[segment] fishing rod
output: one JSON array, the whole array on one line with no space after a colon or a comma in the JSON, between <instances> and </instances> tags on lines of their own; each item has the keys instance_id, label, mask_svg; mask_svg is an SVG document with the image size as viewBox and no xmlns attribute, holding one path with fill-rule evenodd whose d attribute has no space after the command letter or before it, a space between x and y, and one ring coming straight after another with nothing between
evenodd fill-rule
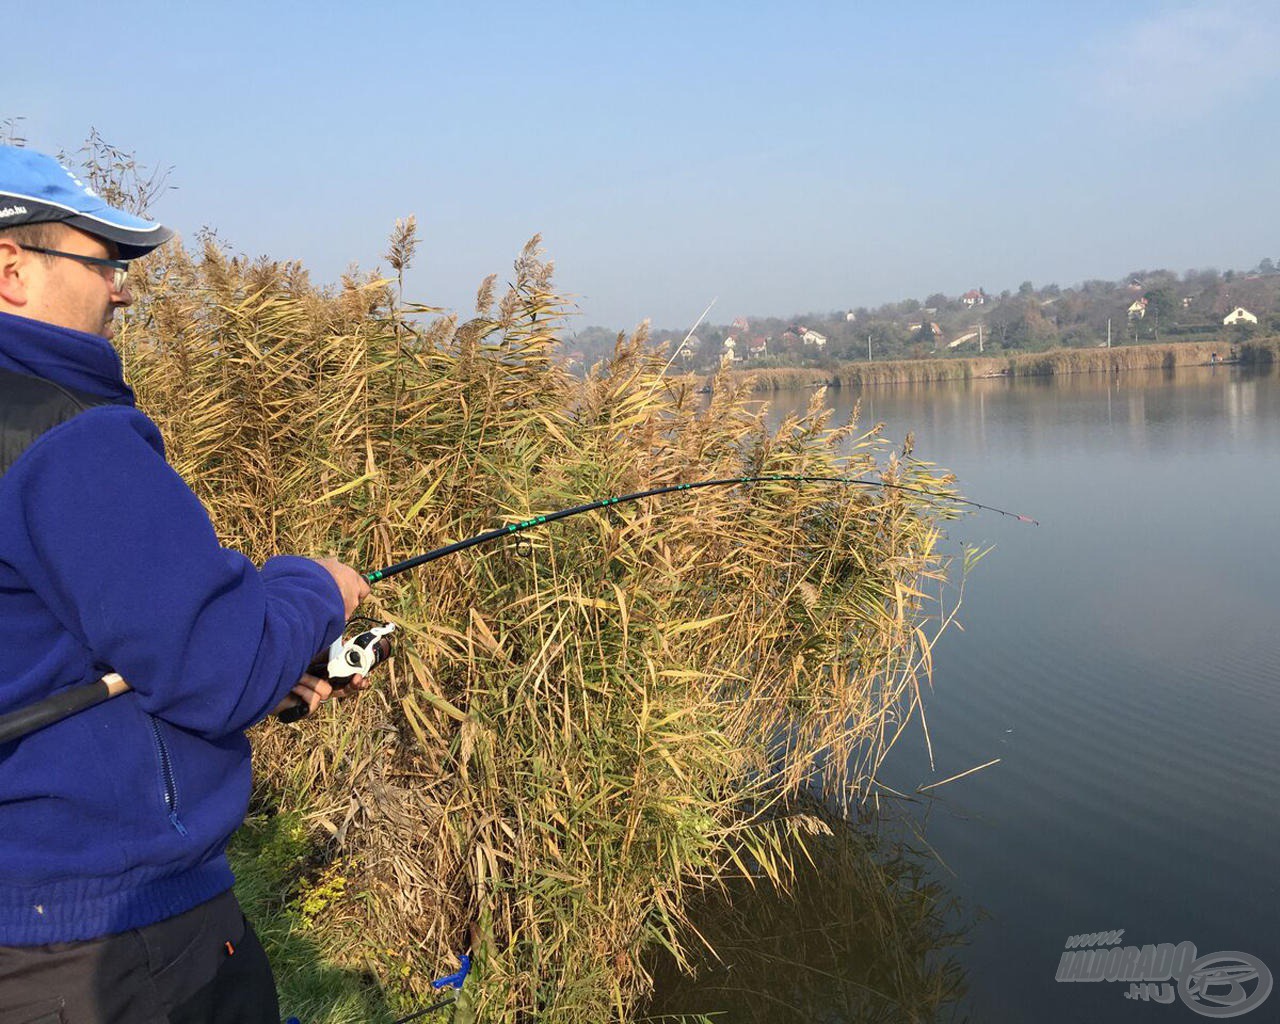
<instances>
[{"instance_id":1,"label":"fishing rod","mask_svg":"<svg viewBox=\"0 0 1280 1024\"><path fill-rule=\"evenodd\" d=\"M993 512L1033 525L1040 525L1031 517L949 494L887 482L854 477L779 474L730 477L667 485L625 495L604 498L499 527L363 575L366 581L372 584L446 556L482 544L505 538L528 529L588 512L651 497L703 488L736 486L754 483L780 482L827 483L897 490L928 497L936 503L958 504Z\"/></svg>"},{"instance_id":2,"label":"fishing rod","mask_svg":"<svg viewBox=\"0 0 1280 1024\"><path fill-rule=\"evenodd\" d=\"M961 505L999 514L1035 526L1039 521L1024 515L954 495L885 481L853 477L799 474L741 475L737 476L665 485L637 492L603 498L502 526L362 575L370 585L454 553L512 536L533 528L581 514L647 498L708 488L782 482L846 485L900 491L924 497L935 504ZM130 685L114 671L91 683L71 688L0 717L0 744L12 741L131 690ZM393 654L390 637L395 625L367 619L351 619L351 623L367 622L373 625L350 639L338 638L328 650L308 667L308 673L329 682L333 689L342 689L357 675L365 675ZM297 721L308 713L307 705L300 703L276 716L283 722Z\"/></svg>"}]
</instances>

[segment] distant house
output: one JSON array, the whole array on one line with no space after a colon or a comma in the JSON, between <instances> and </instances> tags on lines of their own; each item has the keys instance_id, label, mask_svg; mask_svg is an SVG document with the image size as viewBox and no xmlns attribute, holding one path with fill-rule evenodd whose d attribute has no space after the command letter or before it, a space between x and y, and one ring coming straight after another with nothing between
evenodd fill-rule
<instances>
[{"instance_id":1,"label":"distant house","mask_svg":"<svg viewBox=\"0 0 1280 1024\"><path fill-rule=\"evenodd\" d=\"M806 329L802 335L802 341L807 346L814 346L820 350L825 346L827 339L825 336L815 331Z\"/></svg>"},{"instance_id":2,"label":"distant house","mask_svg":"<svg viewBox=\"0 0 1280 1024\"><path fill-rule=\"evenodd\" d=\"M1232 325L1240 323L1247 323L1256 325L1258 322L1258 317L1242 307L1238 306L1222 320L1224 325Z\"/></svg>"},{"instance_id":3,"label":"distant house","mask_svg":"<svg viewBox=\"0 0 1280 1024\"><path fill-rule=\"evenodd\" d=\"M749 360L766 358L768 354L767 349L767 339L763 337L757 337L749 340L747 350L747 354L746 358Z\"/></svg>"},{"instance_id":4,"label":"distant house","mask_svg":"<svg viewBox=\"0 0 1280 1024\"><path fill-rule=\"evenodd\" d=\"M747 319L744 317L737 317L732 324L732 328L738 331L745 332L750 328Z\"/></svg>"},{"instance_id":5,"label":"distant house","mask_svg":"<svg viewBox=\"0 0 1280 1024\"><path fill-rule=\"evenodd\" d=\"M845 316L846 322L852 322L856 321L856 313L850 309Z\"/></svg>"},{"instance_id":6,"label":"distant house","mask_svg":"<svg viewBox=\"0 0 1280 1024\"><path fill-rule=\"evenodd\" d=\"M970 290L961 296L960 300L966 307L971 308L977 305L984 305L985 297L981 290Z\"/></svg>"},{"instance_id":7,"label":"distant house","mask_svg":"<svg viewBox=\"0 0 1280 1024\"><path fill-rule=\"evenodd\" d=\"M732 362L740 361L741 357L736 354L736 341L734 337L730 336L722 343L723 351L722 359Z\"/></svg>"},{"instance_id":8,"label":"distant house","mask_svg":"<svg viewBox=\"0 0 1280 1024\"><path fill-rule=\"evenodd\" d=\"M1193 296L1184 296L1181 300L1181 304L1183 309L1188 309L1191 305L1193 301Z\"/></svg>"},{"instance_id":9,"label":"distant house","mask_svg":"<svg viewBox=\"0 0 1280 1024\"><path fill-rule=\"evenodd\" d=\"M1128 316L1130 320L1138 320L1144 318L1148 302L1147 298L1143 296L1132 303L1128 308Z\"/></svg>"}]
</instances>

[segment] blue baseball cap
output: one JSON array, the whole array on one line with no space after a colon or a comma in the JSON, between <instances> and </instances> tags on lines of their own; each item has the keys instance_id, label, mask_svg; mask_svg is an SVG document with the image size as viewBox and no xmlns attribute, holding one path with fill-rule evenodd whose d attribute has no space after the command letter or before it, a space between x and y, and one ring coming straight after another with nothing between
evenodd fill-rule
<instances>
[{"instance_id":1,"label":"blue baseball cap","mask_svg":"<svg viewBox=\"0 0 1280 1024\"><path fill-rule=\"evenodd\" d=\"M52 157L25 148L0 145L0 229L26 224L63 223L116 245L121 259L130 260L144 255L170 239L174 233L169 229L110 206L72 172Z\"/></svg>"}]
</instances>

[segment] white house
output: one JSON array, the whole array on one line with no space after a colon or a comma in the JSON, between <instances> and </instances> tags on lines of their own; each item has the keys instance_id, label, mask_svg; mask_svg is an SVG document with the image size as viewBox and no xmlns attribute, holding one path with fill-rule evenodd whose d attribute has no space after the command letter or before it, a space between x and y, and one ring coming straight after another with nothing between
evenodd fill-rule
<instances>
[{"instance_id":1,"label":"white house","mask_svg":"<svg viewBox=\"0 0 1280 1024\"><path fill-rule=\"evenodd\" d=\"M816 347L820 350L824 347L827 341L825 336L813 330L805 330L802 336L803 343L807 346L811 345Z\"/></svg>"},{"instance_id":2,"label":"white house","mask_svg":"<svg viewBox=\"0 0 1280 1024\"><path fill-rule=\"evenodd\" d=\"M731 363L736 361L740 361L740 357L736 355L736 341L734 337L730 336L723 343L723 347L724 353L722 359L726 360Z\"/></svg>"},{"instance_id":3,"label":"white house","mask_svg":"<svg viewBox=\"0 0 1280 1024\"><path fill-rule=\"evenodd\" d=\"M1222 320L1224 325L1231 325L1239 323L1247 323L1256 325L1258 322L1258 317L1244 308L1238 306Z\"/></svg>"},{"instance_id":4,"label":"white house","mask_svg":"<svg viewBox=\"0 0 1280 1024\"><path fill-rule=\"evenodd\" d=\"M1148 301L1145 296L1134 301L1128 308L1128 316L1130 320L1144 319Z\"/></svg>"},{"instance_id":5,"label":"white house","mask_svg":"<svg viewBox=\"0 0 1280 1024\"><path fill-rule=\"evenodd\" d=\"M975 289L965 293L960 300L966 307L971 308L977 305L984 305L985 297L981 291Z\"/></svg>"}]
</instances>

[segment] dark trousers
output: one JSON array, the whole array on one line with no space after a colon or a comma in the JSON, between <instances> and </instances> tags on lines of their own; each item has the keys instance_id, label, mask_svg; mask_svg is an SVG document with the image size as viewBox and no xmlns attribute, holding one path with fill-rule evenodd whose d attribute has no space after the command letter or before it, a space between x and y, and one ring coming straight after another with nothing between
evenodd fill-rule
<instances>
[{"instance_id":1,"label":"dark trousers","mask_svg":"<svg viewBox=\"0 0 1280 1024\"><path fill-rule=\"evenodd\" d=\"M229 892L174 918L150 926L96 940L39 947L0 947L0 1024L227 1024L279 1024L279 1012L272 971L258 938L243 915L233 893Z\"/></svg>"}]
</instances>

